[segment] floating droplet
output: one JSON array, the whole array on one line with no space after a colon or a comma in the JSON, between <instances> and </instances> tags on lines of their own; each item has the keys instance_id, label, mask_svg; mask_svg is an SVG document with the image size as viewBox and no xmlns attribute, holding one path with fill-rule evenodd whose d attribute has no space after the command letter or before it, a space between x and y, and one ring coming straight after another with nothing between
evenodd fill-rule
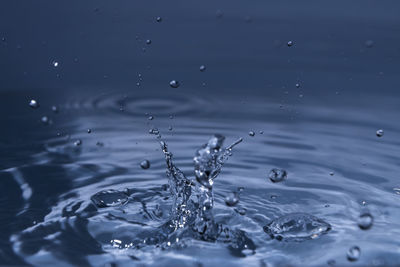
<instances>
[{"instance_id":1,"label":"floating droplet","mask_svg":"<svg viewBox=\"0 0 400 267\"><path fill-rule=\"evenodd\" d=\"M31 108L36 109L40 106L38 102L36 100L32 99L31 101L30 99L29 105Z\"/></svg>"},{"instance_id":2,"label":"floating droplet","mask_svg":"<svg viewBox=\"0 0 400 267\"><path fill-rule=\"evenodd\" d=\"M334 172L331 172L329 173L331 177L332 176L334 175Z\"/></svg>"},{"instance_id":3,"label":"floating droplet","mask_svg":"<svg viewBox=\"0 0 400 267\"><path fill-rule=\"evenodd\" d=\"M225 198L225 202L227 206L234 206L239 202L239 198L237 193L236 192L232 192L228 194Z\"/></svg>"},{"instance_id":4,"label":"floating droplet","mask_svg":"<svg viewBox=\"0 0 400 267\"><path fill-rule=\"evenodd\" d=\"M162 18L161 17L157 17L156 20L157 22L161 22L162 20Z\"/></svg>"},{"instance_id":5,"label":"floating droplet","mask_svg":"<svg viewBox=\"0 0 400 267\"><path fill-rule=\"evenodd\" d=\"M206 69L205 65L201 65L199 69L200 69L201 72L204 72Z\"/></svg>"},{"instance_id":6,"label":"floating droplet","mask_svg":"<svg viewBox=\"0 0 400 267\"><path fill-rule=\"evenodd\" d=\"M328 232L331 228L330 224L321 219L311 215L304 213L295 213L291 214L288 214L273 220L263 228L266 233L270 235L270 237L278 240L289 241L301 241L309 239L314 239Z\"/></svg>"},{"instance_id":7,"label":"floating droplet","mask_svg":"<svg viewBox=\"0 0 400 267\"><path fill-rule=\"evenodd\" d=\"M93 131L91 129L87 129L87 133L89 134Z\"/></svg>"},{"instance_id":8,"label":"floating droplet","mask_svg":"<svg viewBox=\"0 0 400 267\"><path fill-rule=\"evenodd\" d=\"M148 118L148 120L153 120L154 118L151 114Z\"/></svg>"},{"instance_id":9,"label":"floating droplet","mask_svg":"<svg viewBox=\"0 0 400 267\"><path fill-rule=\"evenodd\" d=\"M347 259L350 261L357 261L359 259L361 252L360 248L358 246L354 246L350 248L347 253Z\"/></svg>"},{"instance_id":10,"label":"floating droplet","mask_svg":"<svg viewBox=\"0 0 400 267\"><path fill-rule=\"evenodd\" d=\"M296 88L299 88L301 86L299 85L301 84L297 83L295 84Z\"/></svg>"},{"instance_id":11,"label":"floating droplet","mask_svg":"<svg viewBox=\"0 0 400 267\"><path fill-rule=\"evenodd\" d=\"M143 160L140 164L140 165L142 169L146 169L150 168L150 162L147 160Z\"/></svg>"},{"instance_id":12,"label":"floating droplet","mask_svg":"<svg viewBox=\"0 0 400 267\"><path fill-rule=\"evenodd\" d=\"M129 198L129 196L124 192L111 189L107 190L104 190L97 193L92 196L91 197L92 202L99 208L111 207L121 205L127 202Z\"/></svg>"},{"instance_id":13,"label":"floating droplet","mask_svg":"<svg viewBox=\"0 0 400 267\"><path fill-rule=\"evenodd\" d=\"M373 47L374 43L374 41L372 40L368 40L365 42L365 46L368 48L369 48Z\"/></svg>"},{"instance_id":14,"label":"floating droplet","mask_svg":"<svg viewBox=\"0 0 400 267\"><path fill-rule=\"evenodd\" d=\"M83 142L79 139L77 139L74 143L75 146L80 146L82 143Z\"/></svg>"},{"instance_id":15,"label":"floating droplet","mask_svg":"<svg viewBox=\"0 0 400 267\"><path fill-rule=\"evenodd\" d=\"M377 130L376 134L378 137L382 137L384 135L384 131L382 129L378 129L380 130Z\"/></svg>"},{"instance_id":16,"label":"floating droplet","mask_svg":"<svg viewBox=\"0 0 400 267\"><path fill-rule=\"evenodd\" d=\"M254 131L250 131L249 134L249 136L254 137L255 136L255 132Z\"/></svg>"},{"instance_id":17,"label":"floating droplet","mask_svg":"<svg viewBox=\"0 0 400 267\"><path fill-rule=\"evenodd\" d=\"M269 178L273 183L280 182L286 179L287 178L287 174L286 170L282 169L279 169L275 168L271 170L269 174Z\"/></svg>"},{"instance_id":18,"label":"floating droplet","mask_svg":"<svg viewBox=\"0 0 400 267\"><path fill-rule=\"evenodd\" d=\"M51 108L54 113L58 113L59 112L59 108L56 106L52 106L52 108Z\"/></svg>"},{"instance_id":19,"label":"floating droplet","mask_svg":"<svg viewBox=\"0 0 400 267\"><path fill-rule=\"evenodd\" d=\"M169 83L172 88L177 88L181 85L180 84L177 80L171 80L170 83Z\"/></svg>"},{"instance_id":20,"label":"floating droplet","mask_svg":"<svg viewBox=\"0 0 400 267\"><path fill-rule=\"evenodd\" d=\"M52 64L54 68L55 66L55 68L59 66L59 63L57 61L53 61Z\"/></svg>"},{"instance_id":21,"label":"floating droplet","mask_svg":"<svg viewBox=\"0 0 400 267\"><path fill-rule=\"evenodd\" d=\"M173 129L172 125L171 127L170 125L168 128L169 131L172 131Z\"/></svg>"},{"instance_id":22,"label":"floating droplet","mask_svg":"<svg viewBox=\"0 0 400 267\"><path fill-rule=\"evenodd\" d=\"M288 41L287 44L288 47L290 47L294 44L293 41Z\"/></svg>"},{"instance_id":23,"label":"floating droplet","mask_svg":"<svg viewBox=\"0 0 400 267\"><path fill-rule=\"evenodd\" d=\"M362 214L361 214L359 218L358 219L358 224L359 228L363 230L367 230L370 229L373 224L373 219L372 215L367 212Z\"/></svg>"},{"instance_id":24,"label":"floating droplet","mask_svg":"<svg viewBox=\"0 0 400 267\"><path fill-rule=\"evenodd\" d=\"M49 118L47 116L43 116L41 119L41 122L44 124L49 124L50 122Z\"/></svg>"},{"instance_id":25,"label":"floating droplet","mask_svg":"<svg viewBox=\"0 0 400 267\"><path fill-rule=\"evenodd\" d=\"M146 44L150 45L152 42L150 39L147 39L146 42Z\"/></svg>"}]
</instances>

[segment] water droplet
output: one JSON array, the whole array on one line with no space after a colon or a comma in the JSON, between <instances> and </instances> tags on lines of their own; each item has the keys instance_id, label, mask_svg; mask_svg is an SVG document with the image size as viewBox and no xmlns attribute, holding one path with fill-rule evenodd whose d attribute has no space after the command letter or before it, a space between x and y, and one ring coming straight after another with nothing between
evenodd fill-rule
<instances>
[{"instance_id":1,"label":"water droplet","mask_svg":"<svg viewBox=\"0 0 400 267\"><path fill-rule=\"evenodd\" d=\"M329 173L331 177L332 176L334 175L334 172L331 172Z\"/></svg>"},{"instance_id":2,"label":"water droplet","mask_svg":"<svg viewBox=\"0 0 400 267\"><path fill-rule=\"evenodd\" d=\"M384 131L382 129L378 129L380 130L377 130L376 134L378 137L382 137L384 135Z\"/></svg>"},{"instance_id":3,"label":"water droplet","mask_svg":"<svg viewBox=\"0 0 400 267\"><path fill-rule=\"evenodd\" d=\"M31 101L30 99L29 105L31 108L36 109L40 106L38 102L36 100L32 99Z\"/></svg>"},{"instance_id":4,"label":"water droplet","mask_svg":"<svg viewBox=\"0 0 400 267\"><path fill-rule=\"evenodd\" d=\"M270 237L278 240L291 241L301 241L309 239L314 239L328 232L331 228L330 224L321 219L311 215L304 213L292 213L278 218L273 220L263 228L266 233L270 235Z\"/></svg>"},{"instance_id":5,"label":"water droplet","mask_svg":"<svg viewBox=\"0 0 400 267\"><path fill-rule=\"evenodd\" d=\"M254 137L255 136L255 132L254 131L250 131L249 134L249 136Z\"/></svg>"},{"instance_id":6,"label":"water droplet","mask_svg":"<svg viewBox=\"0 0 400 267\"><path fill-rule=\"evenodd\" d=\"M157 22L161 22L162 21L162 17L157 17L156 20Z\"/></svg>"},{"instance_id":7,"label":"water droplet","mask_svg":"<svg viewBox=\"0 0 400 267\"><path fill-rule=\"evenodd\" d=\"M173 130L173 127L171 126L169 126L168 130L171 131Z\"/></svg>"},{"instance_id":8,"label":"water droplet","mask_svg":"<svg viewBox=\"0 0 400 267\"><path fill-rule=\"evenodd\" d=\"M57 68L59 65L59 63L57 61L53 61L52 63L53 67Z\"/></svg>"},{"instance_id":9,"label":"water droplet","mask_svg":"<svg viewBox=\"0 0 400 267\"><path fill-rule=\"evenodd\" d=\"M154 118L151 114L148 118L148 120L153 120Z\"/></svg>"},{"instance_id":10,"label":"water droplet","mask_svg":"<svg viewBox=\"0 0 400 267\"><path fill-rule=\"evenodd\" d=\"M180 84L177 80L171 80L170 83L169 83L172 88L177 88L181 85Z\"/></svg>"},{"instance_id":11,"label":"water droplet","mask_svg":"<svg viewBox=\"0 0 400 267\"><path fill-rule=\"evenodd\" d=\"M360 248L358 246L354 246L350 248L347 253L347 259L350 261L357 261L359 259L361 252Z\"/></svg>"},{"instance_id":12,"label":"water droplet","mask_svg":"<svg viewBox=\"0 0 400 267\"><path fill-rule=\"evenodd\" d=\"M146 169L150 168L150 162L147 160L143 160L140 164L140 165L142 169Z\"/></svg>"},{"instance_id":13,"label":"water droplet","mask_svg":"<svg viewBox=\"0 0 400 267\"><path fill-rule=\"evenodd\" d=\"M201 72L204 72L206 69L205 65L201 65L199 69L200 69Z\"/></svg>"},{"instance_id":14,"label":"water droplet","mask_svg":"<svg viewBox=\"0 0 400 267\"><path fill-rule=\"evenodd\" d=\"M228 194L225 198L225 202L227 206L234 206L239 202L239 198L237 193L236 192L232 192Z\"/></svg>"},{"instance_id":15,"label":"water droplet","mask_svg":"<svg viewBox=\"0 0 400 267\"><path fill-rule=\"evenodd\" d=\"M146 44L150 45L152 42L150 39L147 39L146 42Z\"/></svg>"},{"instance_id":16,"label":"water droplet","mask_svg":"<svg viewBox=\"0 0 400 267\"><path fill-rule=\"evenodd\" d=\"M368 40L365 42L365 46L368 48L369 48L373 47L374 43L374 41L372 40Z\"/></svg>"},{"instance_id":17,"label":"water droplet","mask_svg":"<svg viewBox=\"0 0 400 267\"><path fill-rule=\"evenodd\" d=\"M91 129L87 129L87 133L89 134L93 131Z\"/></svg>"},{"instance_id":18,"label":"water droplet","mask_svg":"<svg viewBox=\"0 0 400 267\"><path fill-rule=\"evenodd\" d=\"M358 224L359 228L363 230L367 230L370 229L373 224L373 216L367 212L362 214L361 214L359 218L358 219Z\"/></svg>"},{"instance_id":19,"label":"water droplet","mask_svg":"<svg viewBox=\"0 0 400 267\"><path fill-rule=\"evenodd\" d=\"M77 139L74 143L75 146L80 146L82 143L83 142L79 139Z\"/></svg>"},{"instance_id":20,"label":"water droplet","mask_svg":"<svg viewBox=\"0 0 400 267\"><path fill-rule=\"evenodd\" d=\"M41 122L44 124L49 124L50 122L49 118L47 116L43 116L41 119Z\"/></svg>"},{"instance_id":21,"label":"water droplet","mask_svg":"<svg viewBox=\"0 0 400 267\"><path fill-rule=\"evenodd\" d=\"M56 106L52 106L52 108L51 108L54 113L58 113L59 112L59 108Z\"/></svg>"},{"instance_id":22,"label":"water droplet","mask_svg":"<svg viewBox=\"0 0 400 267\"><path fill-rule=\"evenodd\" d=\"M111 189L107 190L104 190L97 193L92 196L91 197L92 202L99 208L111 207L121 205L125 203L129 200L129 196L124 192Z\"/></svg>"},{"instance_id":23,"label":"water droplet","mask_svg":"<svg viewBox=\"0 0 400 267\"><path fill-rule=\"evenodd\" d=\"M280 182L286 179L287 178L287 174L286 170L282 169L273 168L270 172L269 174L269 178L273 183Z\"/></svg>"},{"instance_id":24,"label":"water droplet","mask_svg":"<svg viewBox=\"0 0 400 267\"><path fill-rule=\"evenodd\" d=\"M293 41L288 41L287 44L288 47L290 47L294 44Z\"/></svg>"}]
</instances>

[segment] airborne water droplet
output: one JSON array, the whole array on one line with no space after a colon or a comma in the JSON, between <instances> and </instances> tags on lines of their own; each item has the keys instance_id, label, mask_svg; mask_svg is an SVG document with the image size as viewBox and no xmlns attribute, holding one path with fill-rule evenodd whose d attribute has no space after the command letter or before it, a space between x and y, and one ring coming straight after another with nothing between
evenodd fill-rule
<instances>
[{"instance_id":1,"label":"airborne water droplet","mask_svg":"<svg viewBox=\"0 0 400 267\"><path fill-rule=\"evenodd\" d=\"M359 259L361 252L359 247L358 246L354 246L350 248L347 253L347 259L350 261L357 261Z\"/></svg>"},{"instance_id":2,"label":"airborne water droplet","mask_svg":"<svg viewBox=\"0 0 400 267\"><path fill-rule=\"evenodd\" d=\"M373 219L372 215L366 212L366 213L361 214L359 218L358 219L358 224L359 228L363 230L367 230L370 229L373 224Z\"/></svg>"},{"instance_id":3,"label":"airborne water droplet","mask_svg":"<svg viewBox=\"0 0 400 267\"><path fill-rule=\"evenodd\" d=\"M171 80L170 83L169 83L172 88L177 88L181 85L180 84L177 80Z\"/></svg>"},{"instance_id":4,"label":"airborne water droplet","mask_svg":"<svg viewBox=\"0 0 400 267\"><path fill-rule=\"evenodd\" d=\"M255 132L254 131L250 131L249 134L249 136L254 137L255 136Z\"/></svg>"},{"instance_id":5,"label":"airborne water droplet","mask_svg":"<svg viewBox=\"0 0 400 267\"><path fill-rule=\"evenodd\" d=\"M288 47L291 47L293 45L293 41L288 41L287 44Z\"/></svg>"},{"instance_id":6,"label":"airborne water droplet","mask_svg":"<svg viewBox=\"0 0 400 267\"><path fill-rule=\"evenodd\" d=\"M201 65L199 69L200 69L201 72L204 72L206 69L205 65Z\"/></svg>"},{"instance_id":7,"label":"airborne water droplet","mask_svg":"<svg viewBox=\"0 0 400 267\"><path fill-rule=\"evenodd\" d=\"M36 109L40 106L38 102L36 100L32 99L31 101L30 99L29 105L31 108Z\"/></svg>"},{"instance_id":8,"label":"airborne water droplet","mask_svg":"<svg viewBox=\"0 0 400 267\"><path fill-rule=\"evenodd\" d=\"M146 42L146 44L150 45L152 42L150 39L147 39Z\"/></svg>"},{"instance_id":9,"label":"airborne water droplet","mask_svg":"<svg viewBox=\"0 0 400 267\"><path fill-rule=\"evenodd\" d=\"M234 206L239 202L239 198L237 193L236 192L232 192L228 194L225 198L225 202L227 206Z\"/></svg>"},{"instance_id":10,"label":"airborne water droplet","mask_svg":"<svg viewBox=\"0 0 400 267\"><path fill-rule=\"evenodd\" d=\"M377 130L376 134L378 137L382 137L384 135L384 131L382 129L378 129L380 130Z\"/></svg>"},{"instance_id":11,"label":"airborne water droplet","mask_svg":"<svg viewBox=\"0 0 400 267\"><path fill-rule=\"evenodd\" d=\"M53 61L52 63L53 67L57 68L59 65L59 63L57 61Z\"/></svg>"},{"instance_id":12,"label":"airborne water droplet","mask_svg":"<svg viewBox=\"0 0 400 267\"><path fill-rule=\"evenodd\" d=\"M93 131L91 129L87 129L87 133L89 134Z\"/></svg>"},{"instance_id":13,"label":"airborne water droplet","mask_svg":"<svg viewBox=\"0 0 400 267\"><path fill-rule=\"evenodd\" d=\"M142 169L146 169L150 168L150 162L147 160L143 160L140 164L140 165Z\"/></svg>"},{"instance_id":14,"label":"airborne water droplet","mask_svg":"<svg viewBox=\"0 0 400 267\"><path fill-rule=\"evenodd\" d=\"M161 22L162 20L162 18L161 17L157 17L156 20L157 22Z\"/></svg>"},{"instance_id":15,"label":"airborne water droplet","mask_svg":"<svg viewBox=\"0 0 400 267\"><path fill-rule=\"evenodd\" d=\"M286 179L287 178L287 174L286 170L282 169L273 168L270 172L269 174L269 178L273 183L280 182Z\"/></svg>"}]
</instances>

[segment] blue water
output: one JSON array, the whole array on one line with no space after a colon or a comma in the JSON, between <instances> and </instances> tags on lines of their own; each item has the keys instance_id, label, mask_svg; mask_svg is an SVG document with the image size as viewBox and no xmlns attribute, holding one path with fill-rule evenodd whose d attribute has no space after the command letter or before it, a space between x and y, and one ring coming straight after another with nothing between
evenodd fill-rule
<instances>
[{"instance_id":1,"label":"blue water","mask_svg":"<svg viewBox=\"0 0 400 267\"><path fill-rule=\"evenodd\" d=\"M202 3L175 1L124 2L90 1L80 4L44 2L35 4L26 1L21 7L11 1L3 1L0 10L0 37L6 37L0 44L1 94L0 184L2 191L1 198L0 265L69 266L394 266L400 265L400 182L398 178L400 157L400 93L399 4L394 1L364 1L325 3L219 1ZM204 216L196 213L197 202L188 206L196 219L210 217L221 233L205 236L190 225L172 230L168 225L173 217L174 195L166 173L168 167L159 141L165 141L176 165L191 182L185 185L193 190L191 197L195 197L200 186L194 171L194 153L216 133L225 136L224 148L241 138L212 184L213 206ZM285 170L288 175L281 182L271 182L270 171L274 168ZM359 228L359 216L366 213L373 217L372 226ZM239 199L237 204L227 205L226 197L234 192ZM35 109L29 106L31 98L41 105ZM181 84L174 89L168 84L175 79ZM150 168L140 167L144 159L149 161ZM384 134L380 137L376 134L381 128Z\"/></svg>"}]
</instances>

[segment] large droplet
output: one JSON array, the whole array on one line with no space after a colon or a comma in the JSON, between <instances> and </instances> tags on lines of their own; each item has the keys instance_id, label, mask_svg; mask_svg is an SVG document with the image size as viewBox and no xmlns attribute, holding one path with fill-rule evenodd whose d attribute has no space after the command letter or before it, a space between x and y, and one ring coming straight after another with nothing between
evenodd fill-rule
<instances>
[{"instance_id":1,"label":"large droplet","mask_svg":"<svg viewBox=\"0 0 400 267\"><path fill-rule=\"evenodd\" d=\"M140 165L142 169L146 169L150 168L150 162L147 160L143 160L140 164Z\"/></svg>"},{"instance_id":2,"label":"large droplet","mask_svg":"<svg viewBox=\"0 0 400 267\"><path fill-rule=\"evenodd\" d=\"M31 99L29 103L29 106L34 109L36 109L40 106L38 102L36 100L32 99Z\"/></svg>"},{"instance_id":3,"label":"large droplet","mask_svg":"<svg viewBox=\"0 0 400 267\"><path fill-rule=\"evenodd\" d=\"M364 213L359 216L358 220L358 224L359 228L363 230L367 230L370 229L373 224L373 218L371 214L367 212Z\"/></svg>"},{"instance_id":4,"label":"large droplet","mask_svg":"<svg viewBox=\"0 0 400 267\"><path fill-rule=\"evenodd\" d=\"M287 178L287 174L286 170L282 169L273 168L270 172L269 174L269 178L273 183L280 182L286 179Z\"/></svg>"},{"instance_id":5,"label":"large droplet","mask_svg":"<svg viewBox=\"0 0 400 267\"><path fill-rule=\"evenodd\" d=\"M328 232L331 228L330 224L321 219L311 215L304 213L295 213L291 214L288 214L273 220L263 228L266 233L270 235L270 237L278 240L289 241L301 241L309 239L314 239Z\"/></svg>"},{"instance_id":6,"label":"large droplet","mask_svg":"<svg viewBox=\"0 0 400 267\"><path fill-rule=\"evenodd\" d=\"M99 192L95 194L91 197L92 202L99 208L111 207L121 205L127 202L129 198L129 195L124 192L111 189L107 190L104 190Z\"/></svg>"},{"instance_id":7,"label":"large droplet","mask_svg":"<svg viewBox=\"0 0 400 267\"><path fill-rule=\"evenodd\" d=\"M347 253L347 259L350 261L357 261L359 258L361 254L361 251L359 247L358 246L354 246L350 248Z\"/></svg>"},{"instance_id":8,"label":"large droplet","mask_svg":"<svg viewBox=\"0 0 400 267\"><path fill-rule=\"evenodd\" d=\"M234 206L239 202L239 198L237 193L236 192L232 192L228 194L225 198L225 202L227 206Z\"/></svg>"},{"instance_id":9,"label":"large droplet","mask_svg":"<svg viewBox=\"0 0 400 267\"><path fill-rule=\"evenodd\" d=\"M201 65L199 69L200 69L201 72L204 72L206 69L205 65Z\"/></svg>"},{"instance_id":10,"label":"large droplet","mask_svg":"<svg viewBox=\"0 0 400 267\"><path fill-rule=\"evenodd\" d=\"M382 137L384 135L384 131L382 129L378 129L380 130L377 130L376 134L378 137Z\"/></svg>"},{"instance_id":11,"label":"large droplet","mask_svg":"<svg viewBox=\"0 0 400 267\"><path fill-rule=\"evenodd\" d=\"M170 83L169 83L172 88L177 88L181 85L180 84L177 80L171 80Z\"/></svg>"}]
</instances>

